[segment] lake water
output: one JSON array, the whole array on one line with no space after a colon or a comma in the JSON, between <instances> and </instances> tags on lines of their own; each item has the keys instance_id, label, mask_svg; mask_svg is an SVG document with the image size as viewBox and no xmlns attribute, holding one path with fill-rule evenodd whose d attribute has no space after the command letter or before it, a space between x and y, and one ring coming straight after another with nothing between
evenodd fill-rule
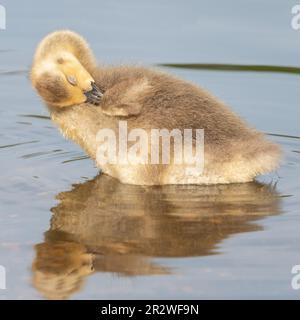
<instances>
[{"instance_id":1,"label":"lake water","mask_svg":"<svg viewBox=\"0 0 300 320\"><path fill-rule=\"evenodd\" d=\"M208 1L88 1L63 1L53 0L49 2L2 0L7 12L7 29L0 31L0 227L0 264L7 268L6 290L0 290L0 299L32 299L55 298L96 299L187 298L191 299L224 298L281 298L300 299L300 291L291 289L292 267L300 263L300 159L299 96L300 74L165 68L165 70L201 85L223 100L250 123L262 131L271 134L269 138L281 145L285 154L283 164L278 171L249 184L221 186L172 186L150 188L123 185L107 177L99 175L93 163L78 146L64 139L48 118L47 110L30 86L27 73L36 44L48 32L62 28L71 28L87 38L100 61L107 63L135 62L149 65L164 63L205 63L288 66L300 66L300 32L291 28L291 8L297 1L282 0Z\"/></svg>"}]
</instances>

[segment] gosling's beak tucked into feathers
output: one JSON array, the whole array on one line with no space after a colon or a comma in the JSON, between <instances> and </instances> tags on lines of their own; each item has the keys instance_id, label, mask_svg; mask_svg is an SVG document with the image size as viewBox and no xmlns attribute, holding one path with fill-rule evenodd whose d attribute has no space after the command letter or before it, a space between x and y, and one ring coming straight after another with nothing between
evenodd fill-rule
<instances>
[{"instance_id":1,"label":"gosling's beak tucked into feathers","mask_svg":"<svg viewBox=\"0 0 300 320\"><path fill-rule=\"evenodd\" d=\"M103 94L100 90L95 83L96 82L91 82L92 90L83 93L86 97L86 102L89 103L96 105L99 105L100 102L103 95Z\"/></svg>"}]
</instances>

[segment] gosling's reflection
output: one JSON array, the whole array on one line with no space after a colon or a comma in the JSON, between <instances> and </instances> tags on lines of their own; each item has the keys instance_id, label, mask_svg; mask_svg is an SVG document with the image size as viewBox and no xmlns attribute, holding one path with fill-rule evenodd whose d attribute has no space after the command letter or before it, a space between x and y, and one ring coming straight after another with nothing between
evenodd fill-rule
<instances>
[{"instance_id":1,"label":"gosling's reflection","mask_svg":"<svg viewBox=\"0 0 300 320\"><path fill-rule=\"evenodd\" d=\"M179 257L202 256L216 253L216 244L233 234L258 230L262 228L252 222L268 215L278 214L280 210L280 198L272 186L257 183L205 186L178 186L146 187L125 185L110 177L103 175L76 186L70 191L60 193L57 197L60 203L51 210L53 214L50 230L45 234L45 242L36 246L36 256L33 266L33 281L36 288L47 298L66 298L80 289L85 277L94 271L113 272L124 276L166 274L173 272L151 261L152 257Z\"/></svg>"}]
</instances>

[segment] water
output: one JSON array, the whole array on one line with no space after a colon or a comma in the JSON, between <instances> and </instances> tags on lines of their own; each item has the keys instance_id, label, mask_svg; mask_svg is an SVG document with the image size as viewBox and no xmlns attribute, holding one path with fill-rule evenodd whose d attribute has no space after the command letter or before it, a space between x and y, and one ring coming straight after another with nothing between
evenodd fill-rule
<instances>
[{"instance_id":1,"label":"water","mask_svg":"<svg viewBox=\"0 0 300 320\"><path fill-rule=\"evenodd\" d=\"M100 60L106 63L135 62L146 64L171 63L209 63L250 65L299 66L300 46L300 32L290 28L291 11L294 1L227 1L223 4L218 1L192 1L188 4L177 1L109 1L53 1L41 4L31 0L21 5L17 0L2 1L7 10L7 30L0 32L0 154L1 160L0 211L0 264L7 268L7 290L0 290L0 299L81 298L85 299L118 298L284 298L299 299L300 292L291 288L292 266L300 263L299 244L300 240L299 189L300 160L299 101L300 74L167 68L165 70L202 85L227 103L250 123L266 133L284 148L285 159L279 170L273 174L258 178L259 182L241 185L202 187L191 186L152 188L122 185L107 177L99 176L94 164L79 147L63 138L51 122L41 101L32 90L27 75L35 45L47 32L61 28L71 28L83 34L89 41Z\"/></svg>"}]
</instances>

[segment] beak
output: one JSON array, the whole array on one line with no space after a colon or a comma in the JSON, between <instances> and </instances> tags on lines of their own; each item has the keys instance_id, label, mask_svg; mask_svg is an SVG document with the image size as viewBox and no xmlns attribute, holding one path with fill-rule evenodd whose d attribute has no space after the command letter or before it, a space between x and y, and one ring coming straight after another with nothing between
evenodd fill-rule
<instances>
[{"instance_id":1,"label":"beak","mask_svg":"<svg viewBox=\"0 0 300 320\"><path fill-rule=\"evenodd\" d=\"M87 99L86 100L87 103L90 103L95 105L99 105L100 102L103 95L99 88L96 86L95 82L92 82L91 84L92 88L93 89L84 93Z\"/></svg>"}]
</instances>

